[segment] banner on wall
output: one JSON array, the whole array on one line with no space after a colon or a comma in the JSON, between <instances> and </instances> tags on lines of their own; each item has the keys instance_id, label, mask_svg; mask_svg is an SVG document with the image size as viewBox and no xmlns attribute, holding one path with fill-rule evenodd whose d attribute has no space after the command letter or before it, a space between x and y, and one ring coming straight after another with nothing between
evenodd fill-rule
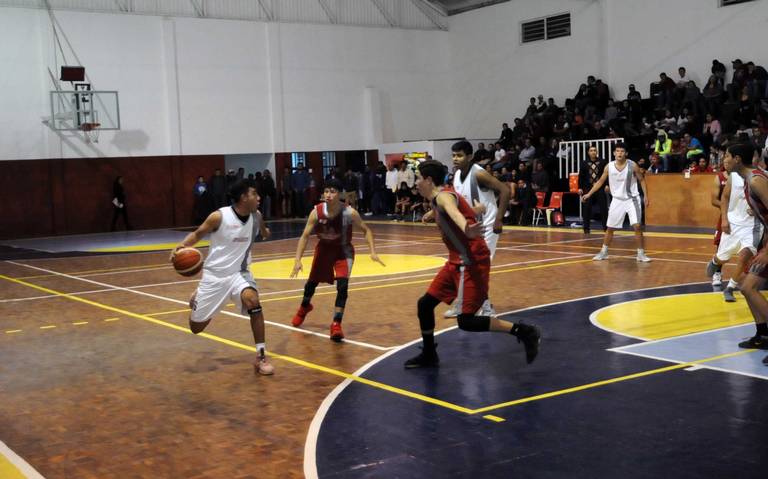
<instances>
[{"instance_id":1,"label":"banner on wall","mask_svg":"<svg viewBox=\"0 0 768 479\"><path fill-rule=\"evenodd\" d=\"M405 153L385 154L385 163L388 168L395 167L403 161L407 161L410 167L414 168L421 162L425 160L428 156L428 152L409 152Z\"/></svg>"}]
</instances>

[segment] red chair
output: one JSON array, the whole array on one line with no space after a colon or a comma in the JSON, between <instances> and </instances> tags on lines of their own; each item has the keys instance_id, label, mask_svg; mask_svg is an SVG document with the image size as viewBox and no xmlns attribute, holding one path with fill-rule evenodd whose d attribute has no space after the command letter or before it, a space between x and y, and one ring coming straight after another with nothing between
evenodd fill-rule
<instances>
[{"instance_id":1,"label":"red chair","mask_svg":"<svg viewBox=\"0 0 768 479\"><path fill-rule=\"evenodd\" d=\"M552 211L562 208L562 204L563 192L552 192L550 198L549 204L545 207L543 204L545 193L541 192L536 192L538 201L535 215L537 220L541 218L542 214L546 214L547 225L551 225L551 215ZM541 195L540 199L537 195Z\"/></svg>"},{"instance_id":2,"label":"red chair","mask_svg":"<svg viewBox=\"0 0 768 479\"><path fill-rule=\"evenodd\" d=\"M544 211L544 201L546 196L546 192L536 192L537 202L536 206L533 209L533 213L532 224L537 225L539 220L540 220Z\"/></svg>"}]
</instances>

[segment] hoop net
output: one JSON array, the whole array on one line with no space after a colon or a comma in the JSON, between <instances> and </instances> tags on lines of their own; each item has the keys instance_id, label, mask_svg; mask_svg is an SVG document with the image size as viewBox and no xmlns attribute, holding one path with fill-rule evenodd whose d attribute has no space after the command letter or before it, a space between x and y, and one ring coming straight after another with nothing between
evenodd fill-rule
<instances>
[{"instance_id":1,"label":"hoop net","mask_svg":"<svg viewBox=\"0 0 768 479\"><path fill-rule=\"evenodd\" d=\"M86 143L98 143L100 123L92 122L87 122L80 125L80 130L83 132Z\"/></svg>"}]
</instances>

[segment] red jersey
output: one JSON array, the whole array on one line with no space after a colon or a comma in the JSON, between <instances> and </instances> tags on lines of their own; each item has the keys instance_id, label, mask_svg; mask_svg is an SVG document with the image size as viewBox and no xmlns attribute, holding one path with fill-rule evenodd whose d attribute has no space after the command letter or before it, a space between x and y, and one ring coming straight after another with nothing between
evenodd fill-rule
<instances>
[{"instance_id":1,"label":"red jersey","mask_svg":"<svg viewBox=\"0 0 768 479\"><path fill-rule=\"evenodd\" d=\"M754 168L744 180L744 187L745 197L756 218L760 221L765 228L768 228L768 208L756 194L752 194L749 186L751 178L756 175L761 176L767 180L768 180L768 174L766 171L759 168Z\"/></svg>"},{"instance_id":2,"label":"red jersey","mask_svg":"<svg viewBox=\"0 0 768 479\"><path fill-rule=\"evenodd\" d=\"M441 232L443 241L449 251L449 263L469 265L482 261L488 261L490 257L490 252L482 235L475 238L470 238L459 228L442 208L438 206L436 196L432 201L432 208L434 209L436 222ZM448 193L456 198L459 211L469 224L477 223L475 212L466 200L451 187L445 187L440 193Z\"/></svg>"},{"instance_id":3,"label":"red jersey","mask_svg":"<svg viewBox=\"0 0 768 479\"><path fill-rule=\"evenodd\" d=\"M353 224L351 207L343 205L340 213L329 219L328 212L328 207L327 203L323 202L315 206L318 222L313 230L319 240L319 246L347 247L351 246Z\"/></svg>"}]
</instances>

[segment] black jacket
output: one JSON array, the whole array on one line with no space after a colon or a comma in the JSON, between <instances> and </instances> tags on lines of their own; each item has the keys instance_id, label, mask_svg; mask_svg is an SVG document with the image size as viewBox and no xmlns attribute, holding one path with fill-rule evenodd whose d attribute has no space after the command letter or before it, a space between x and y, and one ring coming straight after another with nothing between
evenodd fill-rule
<instances>
[{"instance_id":1,"label":"black jacket","mask_svg":"<svg viewBox=\"0 0 768 479\"><path fill-rule=\"evenodd\" d=\"M580 189L587 193L591 189L592 185L590 179L590 165L589 167L590 160L588 159L582 161L580 165L578 185ZM601 177L607 164L606 160L598 158L598 179Z\"/></svg>"}]
</instances>

